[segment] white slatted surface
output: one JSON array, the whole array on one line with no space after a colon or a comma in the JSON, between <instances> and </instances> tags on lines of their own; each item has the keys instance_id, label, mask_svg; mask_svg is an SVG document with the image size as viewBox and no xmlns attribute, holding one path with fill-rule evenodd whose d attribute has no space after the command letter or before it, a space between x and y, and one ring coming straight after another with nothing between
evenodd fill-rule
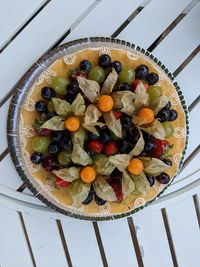
<instances>
[{"instance_id":1,"label":"white slatted surface","mask_svg":"<svg viewBox=\"0 0 200 267\"><path fill-rule=\"evenodd\" d=\"M0 27L0 47L13 36L16 31L30 18L41 5L45 3L45 0L28 0L30 1L22 0L15 1L11 0L7 0L3 3L2 1L1 6Z\"/></svg>"},{"instance_id":2,"label":"white slatted surface","mask_svg":"<svg viewBox=\"0 0 200 267\"><path fill-rule=\"evenodd\" d=\"M176 184L170 188L168 192L177 191L172 194L141 212L133 217L137 232L137 237L140 248L139 252L134 249L129 227L126 219L105 223L98 223L101 238L105 253L105 259L101 260L102 252L99 248L92 223L76 221L65 218L61 223L71 259L72 266L88 267L93 266L117 267L126 266L140 266L169 267L174 266L170 252L171 244L168 240L160 208L168 206L166 210L169 222L169 226L172 236L178 267L196 267L200 259L197 249L200 241L196 214L192 196L200 186L200 182L196 181L200 174L194 174L190 179L182 180L185 175L198 168L198 162L200 155L198 155L176 180ZM85 36L112 35L127 18L140 6L145 6L120 34L119 37L148 48L155 40L184 9L191 3L187 0L169 1L161 1L155 0L149 1L111 0L91 1L77 1L52 0L0 55L0 67L4 66L1 72L0 87L5 89L0 91L0 99L3 99L12 87L29 66L44 52L50 47L72 26L72 30L65 40L66 41ZM0 204L9 208L24 211L23 216L34 258L37 266L68 266L56 221L48 218L63 217L46 208L37 200L30 195L28 189L24 194L12 191L18 188L20 182L12 165L9 154L0 163ZM198 19L200 14L198 3L153 51L171 70L175 71L197 46L200 40ZM2 229L6 227L6 222L12 220L16 234L16 240L20 239L19 247L17 253L24 256L23 262L15 256L13 260L8 258L5 252L13 238L13 231L10 232L6 246L0 241L0 266L6 267L14 266L26 267L32 266L28 248L17 212L7 211L1 207L0 212L4 219L1 225ZM199 62L199 54L195 57L177 77L189 105L199 95L198 79ZM199 143L197 133L197 124L195 123L198 118L199 105L191 112L191 134L192 138L189 145L188 156ZM5 120L0 123L0 154L6 149ZM5 119L8 107L8 101L0 108L0 116ZM8 34L8 39L21 24L16 22L15 27ZM29 16L27 11L25 16L20 18L22 24ZM36 8L32 10L33 14L41 2L34 1ZM182 187L188 185L193 180L197 187L192 184L184 189ZM18 68L13 63L13 57L18 64ZM42 217L30 216L27 212ZM183 235L188 242L183 244ZM41 38L40 42L35 41L38 36ZM188 225L193 229L188 231ZM8 197L2 196L2 192ZM20 10L20 3L17 9ZM34 2L30 1L30 6Z\"/></svg>"},{"instance_id":3,"label":"white slatted surface","mask_svg":"<svg viewBox=\"0 0 200 267\"><path fill-rule=\"evenodd\" d=\"M21 224L18 213L14 211L13 211L0 207L1 218L0 223L0 265L3 267L19 266L23 267L28 266L26 267L32 266L32 262L30 256L30 255ZM12 239L15 238L15 241Z\"/></svg>"}]
</instances>

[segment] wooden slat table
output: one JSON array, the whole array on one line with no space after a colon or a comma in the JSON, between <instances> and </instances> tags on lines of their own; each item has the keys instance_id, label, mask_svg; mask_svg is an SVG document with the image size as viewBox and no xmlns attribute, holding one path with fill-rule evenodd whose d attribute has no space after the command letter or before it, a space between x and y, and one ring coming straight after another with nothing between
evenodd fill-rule
<instances>
[{"instance_id":1,"label":"wooden slat table","mask_svg":"<svg viewBox=\"0 0 200 267\"><path fill-rule=\"evenodd\" d=\"M44 267L59 266L88 267L144 267L198 267L200 260L199 250L200 246L200 169L199 165L200 157L199 127L200 97L199 77L200 63L200 2L196 0L89 0L31 0L5 1L1 0L0 35L0 117L0 191L0 267L29 267L33 266ZM6 137L6 122L8 109L14 86L27 69L46 51L65 42L86 36L112 36L135 43L153 52L175 75L185 96L190 112L190 136L188 148L184 164L182 170L171 186L158 201L141 212L127 219L105 222L85 222L69 218L55 212L47 207L32 195L19 178L10 158Z\"/></svg>"}]
</instances>

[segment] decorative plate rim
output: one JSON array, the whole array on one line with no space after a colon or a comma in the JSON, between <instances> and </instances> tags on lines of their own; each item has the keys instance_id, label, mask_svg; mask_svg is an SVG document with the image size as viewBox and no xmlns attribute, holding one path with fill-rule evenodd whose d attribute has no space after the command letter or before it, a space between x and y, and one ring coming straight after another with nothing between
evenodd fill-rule
<instances>
[{"instance_id":1,"label":"decorative plate rim","mask_svg":"<svg viewBox=\"0 0 200 267\"><path fill-rule=\"evenodd\" d=\"M8 113L7 126L7 134L8 146L10 149L10 154L15 167L20 177L26 184L30 191L39 199L45 204L49 207L65 215L75 218L83 220L94 221L104 221L122 218L134 214L139 211L143 209L152 203L160 197L170 185L178 174L182 166L188 143L189 133L189 112L182 92L178 83L172 73L167 69L163 63L159 60L150 52L141 47L126 41L118 39L107 37L90 37L88 38L83 38L71 41L55 48L51 50L46 53L33 64L30 68L19 81L15 87ZM20 88L26 87L26 83L31 77L38 68L44 70L45 68L42 62L45 62L56 55L58 55L65 50L72 46L77 45L83 44L89 42L103 42L113 44L119 44L127 48L131 48L136 50L148 57L162 69L168 77L176 90L185 115L186 131L185 145L180 162L179 167L176 173L167 186L163 188L161 192L157 193L159 194L151 200L146 202L145 204L130 211L119 214L115 214L103 216L76 214L58 207L38 192L31 182L26 176L24 172L23 168L18 160L19 151L15 145L16 134L8 134L16 132L16 124L14 123L14 119L18 110L18 105L14 105L21 96L20 95L21 91Z\"/></svg>"}]
</instances>

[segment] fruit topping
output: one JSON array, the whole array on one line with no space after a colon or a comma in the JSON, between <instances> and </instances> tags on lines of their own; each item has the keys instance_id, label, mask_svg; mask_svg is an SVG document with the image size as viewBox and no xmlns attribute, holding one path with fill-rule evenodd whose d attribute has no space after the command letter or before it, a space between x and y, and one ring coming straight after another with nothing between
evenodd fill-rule
<instances>
[{"instance_id":1,"label":"fruit topping","mask_svg":"<svg viewBox=\"0 0 200 267\"><path fill-rule=\"evenodd\" d=\"M105 79L105 74L104 70L100 67L99 66L95 66L93 67L92 67L89 73L89 78L90 80L94 80L99 83L102 83Z\"/></svg>"},{"instance_id":2,"label":"fruit topping","mask_svg":"<svg viewBox=\"0 0 200 267\"><path fill-rule=\"evenodd\" d=\"M109 67L111 63L111 59L109 55L105 54L104 54L100 56L98 60L98 62L99 66L103 68L104 69L108 68Z\"/></svg>"},{"instance_id":3,"label":"fruit topping","mask_svg":"<svg viewBox=\"0 0 200 267\"><path fill-rule=\"evenodd\" d=\"M162 122L164 122L168 120L170 116L170 111L168 109L164 108L160 110L156 116L156 118L157 118Z\"/></svg>"},{"instance_id":4,"label":"fruit topping","mask_svg":"<svg viewBox=\"0 0 200 267\"><path fill-rule=\"evenodd\" d=\"M94 181L95 177L96 177L96 173L95 169L91 166L87 166L83 168L82 167L80 174L82 181L86 183L92 183L90 182Z\"/></svg>"},{"instance_id":5,"label":"fruit topping","mask_svg":"<svg viewBox=\"0 0 200 267\"><path fill-rule=\"evenodd\" d=\"M35 109L40 112L47 112L47 105L45 101L41 100L39 102L38 100L35 104Z\"/></svg>"},{"instance_id":6,"label":"fruit topping","mask_svg":"<svg viewBox=\"0 0 200 267\"><path fill-rule=\"evenodd\" d=\"M138 79L145 80L147 76L149 73L149 68L145 65L142 64L138 66L137 67L135 70L135 78Z\"/></svg>"},{"instance_id":7,"label":"fruit topping","mask_svg":"<svg viewBox=\"0 0 200 267\"><path fill-rule=\"evenodd\" d=\"M163 122L162 125L165 131L165 137L167 138L173 135L174 131L174 129L170 122L166 121L167 122Z\"/></svg>"},{"instance_id":8,"label":"fruit topping","mask_svg":"<svg viewBox=\"0 0 200 267\"><path fill-rule=\"evenodd\" d=\"M121 72L119 74L119 79L120 83L128 83L130 85L132 84L135 78L135 73L134 69L130 68L122 68Z\"/></svg>"},{"instance_id":9,"label":"fruit topping","mask_svg":"<svg viewBox=\"0 0 200 267\"><path fill-rule=\"evenodd\" d=\"M162 184L168 184L170 180L170 178L168 174L164 172L162 173L158 176L155 177L158 182Z\"/></svg>"},{"instance_id":10,"label":"fruit topping","mask_svg":"<svg viewBox=\"0 0 200 267\"><path fill-rule=\"evenodd\" d=\"M98 102L98 106L99 110L101 110L103 112L108 112L112 110L114 102L112 97L108 95L103 95L99 98Z\"/></svg>"},{"instance_id":11,"label":"fruit topping","mask_svg":"<svg viewBox=\"0 0 200 267\"><path fill-rule=\"evenodd\" d=\"M177 119L178 115L177 111L173 109L172 109L168 112L170 112L169 116L168 121L173 121Z\"/></svg>"},{"instance_id":12,"label":"fruit topping","mask_svg":"<svg viewBox=\"0 0 200 267\"><path fill-rule=\"evenodd\" d=\"M55 97L55 92L52 88L48 87L43 87L41 93L41 94L44 99L49 100L54 97Z\"/></svg>"},{"instance_id":13,"label":"fruit topping","mask_svg":"<svg viewBox=\"0 0 200 267\"><path fill-rule=\"evenodd\" d=\"M55 142L50 143L48 147L48 151L50 155L55 155L61 150L61 146L58 142L54 141Z\"/></svg>"},{"instance_id":14,"label":"fruit topping","mask_svg":"<svg viewBox=\"0 0 200 267\"><path fill-rule=\"evenodd\" d=\"M67 92L67 86L69 82L65 77L60 76L56 76L52 78L52 86L56 93L60 95L65 95Z\"/></svg>"},{"instance_id":15,"label":"fruit topping","mask_svg":"<svg viewBox=\"0 0 200 267\"><path fill-rule=\"evenodd\" d=\"M122 114L122 112L118 111L113 111L113 113L114 115L117 120L121 118Z\"/></svg>"},{"instance_id":16,"label":"fruit topping","mask_svg":"<svg viewBox=\"0 0 200 267\"><path fill-rule=\"evenodd\" d=\"M34 152L34 154L33 152L30 158L31 162L35 164L40 164L44 158L44 155L42 153L38 152Z\"/></svg>"},{"instance_id":17,"label":"fruit topping","mask_svg":"<svg viewBox=\"0 0 200 267\"><path fill-rule=\"evenodd\" d=\"M117 154L119 150L118 149L117 142L115 141L111 141L105 145L104 150L105 155L108 156L112 155Z\"/></svg>"},{"instance_id":18,"label":"fruit topping","mask_svg":"<svg viewBox=\"0 0 200 267\"><path fill-rule=\"evenodd\" d=\"M149 73L146 77L146 81L147 81L149 85L153 85L157 83L159 79L159 78L158 74L151 72L153 73Z\"/></svg>"},{"instance_id":19,"label":"fruit topping","mask_svg":"<svg viewBox=\"0 0 200 267\"><path fill-rule=\"evenodd\" d=\"M74 132L78 130L80 126L80 122L78 118L74 116L70 116L72 117L68 117L65 121L65 125L66 129L67 129L71 132Z\"/></svg>"},{"instance_id":20,"label":"fruit topping","mask_svg":"<svg viewBox=\"0 0 200 267\"><path fill-rule=\"evenodd\" d=\"M143 108L139 111L138 116L138 117L142 119L144 122L145 123L147 124L152 122L154 119L154 114L153 110L152 110L149 108Z\"/></svg>"},{"instance_id":21,"label":"fruit topping","mask_svg":"<svg viewBox=\"0 0 200 267\"><path fill-rule=\"evenodd\" d=\"M32 143L32 147L33 151L38 152L42 152L40 153L46 152L50 143L50 141L49 137L43 136L39 137L41 136L35 136L34 138L33 136Z\"/></svg>"},{"instance_id":22,"label":"fruit topping","mask_svg":"<svg viewBox=\"0 0 200 267\"><path fill-rule=\"evenodd\" d=\"M89 72L91 68L91 63L87 60L82 60L79 65L80 70L87 72Z\"/></svg>"},{"instance_id":23,"label":"fruit topping","mask_svg":"<svg viewBox=\"0 0 200 267\"><path fill-rule=\"evenodd\" d=\"M130 85L127 83L124 83L120 84L120 86L118 88L119 91L130 91L131 89L131 85Z\"/></svg>"},{"instance_id":24,"label":"fruit topping","mask_svg":"<svg viewBox=\"0 0 200 267\"><path fill-rule=\"evenodd\" d=\"M92 151L96 153L101 153L103 149L103 144L98 140L93 140L88 143L88 148Z\"/></svg>"},{"instance_id":25,"label":"fruit topping","mask_svg":"<svg viewBox=\"0 0 200 267\"><path fill-rule=\"evenodd\" d=\"M146 176L150 186L151 187L154 185L155 181L154 177L149 175Z\"/></svg>"},{"instance_id":26,"label":"fruit topping","mask_svg":"<svg viewBox=\"0 0 200 267\"><path fill-rule=\"evenodd\" d=\"M54 156L48 156L46 157L45 157L41 164L44 169L49 172L51 172L55 167L55 160Z\"/></svg>"},{"instance_id":27,"label":"fruit topping","mask_svg":"<svg viewBox=\"0 0 200 267\"><path fill-rule=\"evenodd\" d=\"M146 90L147 90L149 86L147 85L149 84L138 79L135 79L133 82L132 86L132 90L134 93L139 83L142 82Z\"/></svg>"},{"instance_id":28,"label":"fruit topping","mask_svg":"<svg viewBox=\"0 0 200 267\"><path fill-rule=\"evenodd\" d=\"M162 88L159 86L150 86L147 91L148 95L149 95L150 101L154 101L155 100L162 95Z\"/></svg>"},{"instance_id":29,"label":"fruit topping","mask_svg":"<svg viewBox=\"0 0 200 267\"><path fill-rule=\"evenodd\" d=\"M55 182L58 186L63 187L67 187L70 183L56 176L55 177Z\"/></svg>"},{"instance_id":30,"label":"fruit topping","mask_svg":"<svg viewBox=\"0 0 200 267\"><path fill-rule=\"evenodd\" d=\"M138 175L141 174L144 168L142 161L139 159L133 158L135 159L131 159L129 164L128 167L127 166L129 172L134 175Z\"/></svg>"},{"instance_id":31,"label":"fruit topping","mask_svg":"<svg viewBox=\"0 0 200 267\"><path fill-rule=\"evenodd\" d=\"M117 73L121 73L120 72L122 69L122 64L118 61L113 61L111 64L111 68L114 68Z\"/></svg>"}]
</instances>

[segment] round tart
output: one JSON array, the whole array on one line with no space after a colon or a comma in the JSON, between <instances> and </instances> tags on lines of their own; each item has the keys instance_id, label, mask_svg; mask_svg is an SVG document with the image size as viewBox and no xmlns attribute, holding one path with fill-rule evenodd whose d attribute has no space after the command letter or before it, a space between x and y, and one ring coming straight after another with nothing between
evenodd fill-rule
<instances>
[{"instance_id":1,"label":"round tart","mask_svg":"<svg viewBox=\"0 0 200 267\"><path fill-rule=\"evenodd\" d=\"M183 96L171 73L155 58L149 52L119 40L104 38L90 38L71 42L55 49L44 55L25 75L19 83L10 108L8 123L8 140L11 150L11 155L18 173L33 193L49 206L65 214L83 219L100 220L123 217L135 212L153 201L169 186L182 164L187 142L188 128L187 110Z\"/></svg>"}]
</instances>

